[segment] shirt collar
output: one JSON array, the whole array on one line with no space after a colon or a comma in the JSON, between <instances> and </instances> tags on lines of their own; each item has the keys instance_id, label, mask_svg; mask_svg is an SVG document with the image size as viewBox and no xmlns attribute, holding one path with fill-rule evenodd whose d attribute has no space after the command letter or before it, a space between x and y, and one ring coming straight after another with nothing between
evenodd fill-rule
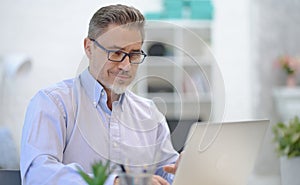
<instances>
[{"instance_id":1,"label":"shirt collar","mask_svg":"<svg viewBox=\"0 0 300 185\"><path fill-rule=\"evenodd\" d=\"M96 107L102 97L107 99L107 95L106 92L101 84L92 76L87 67L87 69L84 70L80 76L82 86L83 86L88 97L93 103L94 106ZM122 93L119 99L120 106L121 104L121 108L123 111L123 100L126 93Z\"/></svg>"},{"instance_id":2,"label":"shirt collar","mask_svg":"<svg viewBox=\"0 0 300 185\"><path fill-rule=\"evenodd\" d=\"M88 68L84 70L80 76L81 82L82 85L88 97L93 103L93 104L95 107L98 103L101 95L103 95L103 93L102 93L104 90L101 84L97 81L95 79L90 73L88 69Z\"/></svg>"}]
</instances>

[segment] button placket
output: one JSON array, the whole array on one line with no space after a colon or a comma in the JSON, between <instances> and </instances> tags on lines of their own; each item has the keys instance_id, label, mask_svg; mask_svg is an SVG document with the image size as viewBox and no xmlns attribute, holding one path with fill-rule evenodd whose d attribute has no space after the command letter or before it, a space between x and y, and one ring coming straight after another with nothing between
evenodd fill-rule
<instances>
[{"instance_id":1,"label":"button placket","mask_svg":"<svg viewBox=\"0 0 300 185\"><path fill-rule=\"evenodd\" d=\"M115 119L114 118L115 113L113 110L111 118L109 125L110 125L110 145L109 143L110 149L110 156L111 160L115 162L119 162L120 160L120 153L121 155L120 147L119 142L120 144L120 127L118 121Z\"/></svg>"}]
</instances>

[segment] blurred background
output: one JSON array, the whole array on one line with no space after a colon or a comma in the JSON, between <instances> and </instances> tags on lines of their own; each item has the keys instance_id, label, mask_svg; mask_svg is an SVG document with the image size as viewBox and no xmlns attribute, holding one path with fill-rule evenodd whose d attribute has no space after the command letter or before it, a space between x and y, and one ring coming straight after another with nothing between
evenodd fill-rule
<instances>
[{"instance_id":1,"label":"blurred background","mask_svg":"<svg viewBox=\"0 0 300 185\"><path fill-rule=\"evenodd\" d=\"M147 20L162 20L197 30L200 36L204 31L213 56L218 66L208 66L212 70L211 85L218 87L218 82L214 82L214 72L216 67L220 70L224 83L225 91L221 90L214 95L214 100L205 100L207 105L202 108L207 112L199 119L208 120L212 103L217 108L223 109L223 105L218 103L218 97L225 97L225 110L223 120L241 120L266 118L271 120L272 124L282 120L286 120L299 112L300 91L297 87L300 82L297 72L300 54L300 1L294 0L213 0L209 1L199 0L154 0L150 1L130 0L77 1L39 0L0 0L0 44L1 103L0 128L6 129L9 136L15 145L17 160L19 155L21 134L26 108L32 96L40 89L67 78L72 78L76 75L78 67L84 56L83 40L87 35L88 23L94 12L104 5L120 3L134 6L147 16ZM270 183L278 184L278 165L269 140L265 142L264 153L257 168L258 172L269 174ZM288 75L284 64L290 64L295 72L293 75ZM173 120L178 118L171 113L167 118ZM176 32L174 36L169 39L176 38ZM145 89L138 89L145 93ZM177 105L170 103L170 107ZM152 68L145 65L144 68Z\"/></svg>"}]
</instances>

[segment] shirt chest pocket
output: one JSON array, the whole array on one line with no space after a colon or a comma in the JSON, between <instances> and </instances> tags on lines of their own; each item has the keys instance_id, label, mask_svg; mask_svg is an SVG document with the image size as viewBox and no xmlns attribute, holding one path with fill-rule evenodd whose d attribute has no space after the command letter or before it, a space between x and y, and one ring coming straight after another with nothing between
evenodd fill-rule
<instances>
[{"instance_id":1,"label":"shirt chest pocket","mask_svg":"<svg viewBox=\"0 0 300 185\"><path fill-rule=\"evenodd\" d=\"M125 129L126 130L122 130L121 135L120 148L125 161L123 162L133 165L137 166L150 165L155 161L161 156L156 156L156 151L159 151L160 147L160 143L157 143L157 131L158 130L154 129L150 131L139 131L135 130Z\"/></svg>"}]
</instances>

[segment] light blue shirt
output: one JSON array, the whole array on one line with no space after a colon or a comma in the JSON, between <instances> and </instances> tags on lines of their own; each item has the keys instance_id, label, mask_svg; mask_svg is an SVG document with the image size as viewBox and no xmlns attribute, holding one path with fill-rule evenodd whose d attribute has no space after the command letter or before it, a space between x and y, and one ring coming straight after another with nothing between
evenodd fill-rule
<instances>
[{"instance_id":1,"label":"light blue shirt","mask_svg":"<svg viewBox=\"0 0 300 185\"><path fill-rule=\"evenodd\" d=\"M87 173L91 173L91 165L95 162L100 160L105 161L108 159L114 164L123 164L132 172L141 172L145 167L149 171L161 176L171 183L174 176L167 173L162 170L162 166L169 164L174 163L178 157L178 153L173 149L170 138L170 133L165 118L158 110L153 101L140 97L129 91L121 95L119 101L113 102L111 111L107 106L107 95L103 88L91 75L87 69L84 72L74 79L64 81L46 89L40 90L31 100L28 107L24 124L21 145L21 171L22 183L25 185L40 185L44 184L59 185L84 185L86 184L79 175L77 171L81 169ZM116 173L113 173L105 184L112 184Z\"/></svg>"}]
</instances>

